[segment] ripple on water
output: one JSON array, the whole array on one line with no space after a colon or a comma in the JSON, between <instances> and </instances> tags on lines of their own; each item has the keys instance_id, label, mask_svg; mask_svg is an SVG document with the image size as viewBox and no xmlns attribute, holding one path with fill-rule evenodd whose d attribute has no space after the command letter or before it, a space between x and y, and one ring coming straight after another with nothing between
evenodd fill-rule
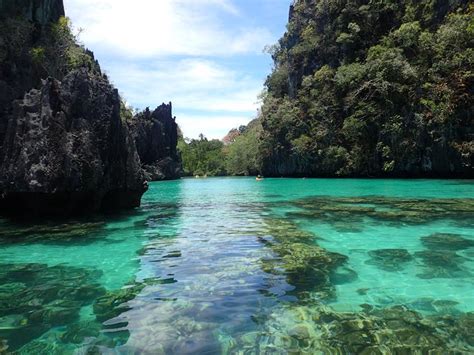
<instances>
[{"instance_id":1,"label":"ripple on water","mask_svg":"<svg viewBox=\"0 0 474 355\"><path fill-rule=\"evenodd\" d=\"M117 216L96 217L93 221L41 222L25 227L0 220L0 352L8 350L27 354L88 352L151 353L308 353L447 352L473 352L474 302L472 294L472 274L474 270L474 192L472 184L447 183L443 181L267 179L257 184L254 179L229 179L185 180L152 184L140 209Z\"/></svg>"}]
</instances>

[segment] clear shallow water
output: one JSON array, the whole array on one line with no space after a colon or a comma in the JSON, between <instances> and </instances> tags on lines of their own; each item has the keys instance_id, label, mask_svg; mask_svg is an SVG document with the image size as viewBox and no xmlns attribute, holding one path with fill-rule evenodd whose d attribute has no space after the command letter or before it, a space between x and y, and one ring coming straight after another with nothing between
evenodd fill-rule
<instances>
[{"instance_id":1,"label":"clear shallow water","mask_svg":"<svg viewBox=\"0 0 474 355\"><path fill-rule=\"evenodd\" d=\"M424 180L385 180L269 179L259 182L249 178L197 179L152 183L140 209L115 216L100 216L87 220L43 222L26 226L0 220L0 348L25 354L84 353L91 351L102 353L249 353L326 352L337 351L357 353L379 349L403 351L445 350L473 351L474 303L474 184L470 181Z\"/></svg>"}]
</instances>

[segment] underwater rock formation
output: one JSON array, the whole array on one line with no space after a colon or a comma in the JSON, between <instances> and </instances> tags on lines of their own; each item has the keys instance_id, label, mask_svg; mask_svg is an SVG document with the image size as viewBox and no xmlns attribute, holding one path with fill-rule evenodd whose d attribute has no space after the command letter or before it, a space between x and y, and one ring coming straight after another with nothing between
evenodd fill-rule
<instances>
[{"instance_id":1,"label":"underwater rock formation","mask_svg":"<svg viewBox=\"0 0 474 355\"><path fill-rule=\"evenodd\" d=\"M0 274L0 318L2 326L0 330L0 349L2 344L1 339L6 339L11 351L23 344L40 336L55 326L65 325L78 319L81 307L91 304L95 298L105 294L105 289L96 282L102 274L95 270L89 270L66 266L57 266L51 267L41 264L2 264Z\"/></svg>"},{"instance_id":2,"label":"underwater rock formation","mask_svg":"<svg viewBox=\"0 0 474 355\"><path fill-rule=\"evenodd\" d=\"M456 308L458 302L449 299L421 298L405 303L396 301L375 306L363 303L354 309L342 312L331 302L339 296L335 291L340 281L352 282L357 274L349 268L348 257L327 250L317 244L318 240L324 240L302 229L288 220L267 217L264 229L258 239L277 255L274 259L262 259L261 264L262 270L268 273L286 275L286 281L295 288L286 294L296 297L297 301L289 303L284 302L267 313L263 312L257 315L261 321L257 330L238 334L222 333L222 338L227 340L224 346L227 353L315 354L340 354L470 353L474 351L474 339L470 330L474 323L474 313L461 311ZM432 200L371 197L341 198L318 197L299 200L291 204L303 209L289 214L330 223L334 220L362 218L368 214L375 220L388 218L385 214L396 210L400 213L408 213L407 220L424 222L437 217L441 210L452 218L472 210L472 201L459 199ZM404 249L376 249L368 252L370 258L367 262L387 271L399 271L410 263L422 264L423 271L422 278L457 277L467 277L463 264L467 260L454 252L471 247L470 240L459 235L445 234L434 234L421 239L427 250L411 253ZM369 289L362 288L356 291L361 295L367 294ZM280 205L288 206L286 201Z\"/></svg>"},{"instance_id":3,"label":"underwater rock formation","mask_svg":"<svg viewBox=\"0 0 474 355\"><path fill-rule=\"evenodd\" d=\"M120 115L120 98L117 92L104 77L82 68L67 75L62 82L50 78L44 81L41 88L31 90L22 101L15 101L13 112L9 119L4 141L0 155L0 210L10 213L38 214L43 213L65 214L97 211L103 209L139 206L141 197L147 188L144 177L141 172L139 159L129 134L127 126L122 122Z\"/></svg>"},{"instance_id":4,"label":"underwater rock formation","mask_svg":"<svg viewBox=\"0 0 474 355\"><path fill-rule=\"evenodd\" d=\"M345 231L358 228L363 225L364 218L370 217L376 224L381 222L394 225L407 224L414 225L430 223L437 220L451 219L456 223L464 223L474 218L474 199L467 198L459 199L442 199L390 198L377 196L357 197L334 197L319 196L293 201L293 205L302 210L288 212L287 216L292 217L323 221L332 224L335 229ZM465 241L467 245L471 241Z\"/></svg>"},{"instance_id":5,"label":"underwater rock formation","mask_svg":"<svg viewBox=\"0 0 474 355\"><path fill-rule=\"evenodd\" d=\"M317 294L319 298L329 300L335 297L335 291L334 284L330 281L337 276L338 268L344 265L347 260L347 256L326 250L316 244L317 237L311 233L300 230L293 223L283 220L269 218L266 222L263 234L260 238L261 242L265 243L278 257L273 259L265 259L261 261L262 269L268 273L285 275L288 283L295 287L295 291L299 297L307 297L309 292ZM357 274L346 267L345 274L352 278L357 278ZM265 236L271 236L270 240L266 240Z\"/></svg>"},{"instance_id":6,"label":"underwater rock formation","mask_svg":"<svg viewBox=\"0 0 474 355\"><path fill-rule=\"evenodd\" d=\"M119 290L110 291L101 297L96 300L93 306L94 313L98 321L102 322L113 318L124 312L127 308L125 305L126 302L131 300L137 296L140 292L146 285L136 283L138 284L131 285Z\"/></svg>"},{"instance_id":7,"label":"underwater rock formation","mask_svg":"<svg viewBox=\"0 0 474 355\"><path fill-rule=\"evenodd\" d=\"M438 278L447 278L445 277L453 278L466 276L466 271L463 270L462 266L466 259L452 251L426 250L424 251L416 252L414 255L422 261L427 271L416 276L425 279Z\"/></svg>"},{"instance_id":8,"label":"underwater rock formation","mask_svg":"<svg viewBox=\"0 0 474 355\"><path fill-rule=\"evenodd\" d=\"M312 354L316 353L331 354L387 354L430 353L434 354L451 353L471 353L474 349L474 340L471 329L474 324L474 313L447 312L439 314L435 313L428 315L415 311L404 305L396 305L388 307L376 307L362 303L360 311L348 312L337 312L317 297L306 297L306 290L296 289L296 295L300 301L271 311L258 331L232 335L225 334L227 353L263 353L280 354L295 353ZM457 303L447 300L420 300L437 309L448 309Z\"/></svg>"},{"instance_id":9,"label":"underwater rock formation","mask_svg":"<svg viewBox=\"0 0 474 355\"><path fill-rule=\"evenodd\" d=\"M423 245L430 249L435 250L447 250L454 251L466 249L474 246L474 241L464 238L461 235L445 233L436 233L429 236L423 237L421 238Z\"/></svg>"},{"instance_id":10,"label":"underwater rock formation","mask_svg":"<svg viewBox=\"0 0 474 355\"><path fill-rule=\"evenodd\" d=\"M406 249L379 249L377 250L370 251L368 253L371 257L371 259L367 261L368 264L372 264L377 266L382 269L388 271L397 271L401 270L404 266L404 264L414 259Z\"/></svg>"},{"instance_id":11,"label":"underwater rock formation","mask_svg":"<svg viewBox=\"0 0 474 355\"><path fill-rule=\"evenodd\" d=\"M98 220L96 221L78 222L73 220L71 221L64 221L60 224L42 223L25 223L25 221L16 221L0 225L0 246L18 243L19 244L23 243L28 244L33 243L55 245L70 245L70 243L79 243L82 245L86 245L98 240L103 240L103 228L106 222Z\"/></svg>"},{"instance_id":12,"label":"underwater rock formation","mask_svg":"<svg viewBox=\"0 0 474 355\"><path fill-rule=\"evenodd\" d=\"M172 114L172 103L164 104L158 107L152 112L147 108L142 112L137 114L128 122L146 178L151 181L160 180L176 179L180 177L182 170L180 158L177 151L178 131L178 127Z\"/></svg>"},{"instance_id":13,"label":"underwater rock formation","mask_svg":"<svg viewBox=\"0 0 474 355\"><path fill-rule=\"evenodd\" d=\"M0 264L0 354L38 354L101 353L92 351L97 348L114 348L126 343L130 335L127 329L122 329L123 325L116 326L104 323L126 311L126 302L135 297L147 284L134 282L122 289L114 290L107 290L99 283L103 272L96 269L81 268L63 265L49 266L42 264ZM83 307L91 307L95 313L85 315Z\"/></svg>"}]
</instances>

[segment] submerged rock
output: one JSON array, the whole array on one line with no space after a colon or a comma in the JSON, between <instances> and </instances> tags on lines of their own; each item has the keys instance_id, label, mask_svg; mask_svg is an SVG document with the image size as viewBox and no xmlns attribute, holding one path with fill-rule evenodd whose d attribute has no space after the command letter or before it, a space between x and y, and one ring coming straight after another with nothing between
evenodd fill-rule
<instances>
[{"instance_id":1,"label":"submerged rock","mask_svg":"<svg viewBox=\"0 0 474 355\"><path fill-rule=\"evenodd\" d=\"M331 273L330 276L331 283L335 285L340 285L349 283L353 282L358 279L358 275L355 271L350 268L346 266L342 266L344 267L340 267Z\"/></svg>"},{"instance_id":2,"label":"submerged rock","mask_svg":"<svg viewBox=\"0 0 474 355\"><path fill-rule=\"evenodd\" d=\"M91 304L95 298L105 293L105 289L96 282L100 274L93 270L89 270L67 266L55 266L51 267L41 264L0 264L0 338L6 339L12 351L30 342L26 347L47 346L45 342L35 342L35 339L40 337L57 326L63 326L79 319L81 308Z\"/></svg>"},{"instance_id":3,"label":"submerged rock","mask_svg":"<svg viewBox=\"0 0 474 355\"><path fill-rule=\"evenodd\" d=\"M474 331L473 333L474 325L474 312L469 312L461 315L458 321L458 327L461 337L466 340L468 344L474 347Z\"/></svg>"},{"instance_id":4,"label":"submerged rock","mask_svg":"<svg viewBox=\"0 0 474 355\"><path fill-rule=\"evenodd\" d=\"M85 338L96 338L99 336L102 329L100 323L93 321L86 321L82 322L74 323L68 325L65 332L61 336L61 340L66 343L80 344L80 343L84 342Z\"/></svg>"},{"instance_id":5,"label":"submerged rock","mask_svg":"<svg viewBox=\"0 0 474 355\"><path fill-rule=\"evenodd\" d=\"M457 223L474 220L474 199L467 198L449 199L409 199L377 196L355 197L335 197L319 196L297 200L291 203L300 210L288 212L286 216L321 221L331 224L336 230L343 232L351 232L363 229L368 217L375 223L383 222L392 225L399 225L408 224L415 225L431 223L436 220L450 219Z\"/></svg>"},{"instance_id":6,"label":"submerged rock","mask_svg":"<svg viewBox=\"0 0 474 355\"><path fill-rule=\"evenodd\" d=\"M347 256L334 252L330 252L316 244L317 237L311 233L298 229L297 226L288 221L276 219L267 219L267 228L262 234L271 238L271 241L262 237L261 241L273 251L279 257L272 259L265 259L261 261L263 271L275 274L282 274L286 275L288 283L295 287L294 293L300 298L306 298L309 292L316 292L321 299L329 299L335 297L335 291L333 281L338 275L337 270L340 266L344 265L347 260ZM348 281L358 278L356 273L349 269L345 269L345 273L338 276L347 280Z\"/></svg>"},{"instance_id":7,"label":"submerged rock","mask_svg":"<svg viewBox=\"0 0 474 355\"><path fill-rule=\"evenodd\" d=\"M368 253L371 258L365 263L375 265L381 269L388 271L397 271L401 270L404 266L404 264L412 260L413 258L411 254L405 249L380 249L376 250L373 250Z\"/></svg>"},{"instance_id":8,"label":"submerged rock","mask_svg":"<svg viewBox=\"0 0 474 355\"><path fill-rule=\"evenodd\" d=\"M431 250L427 250L415 253L415 257L420 258L425 266L425 271L417 276L424 279L439 278L450 278L467 277L471 276L469 272L462 267L466 259L456 253L451 251Z\"/></svg>"},{"instance_id":9,"label":"submerged rock","mask_svg":"<svg viewBox=\"0 0 474 355\"><path fill-rule=\"evenodd\" d=\"M416 252L415 255L416 257L420 258L427 267L439 267L452 270L459 270L462 263L464 263L465 259L454 252L442 251L437 251L425 250L427 251Z\"/></svg>"},{"instance_id":10,"label":"submerged rock","mask_svg":"<svg viewBox=\"0 0 474 355\"><path fill-rule=\"evenodd\" d=\"M160 180L176 179L180 177L182 170L180 158L177 151L178 127L172 114L172 103L167 104L163 104L151 112L148 108L144 111L136 115L128 122L146 178L151 181Z\"/></svg>"},{"instance_id":11,"label":"submerged rock","mask_svg":"<svg viewBox=\"0 0 474 355\"><path fill-rule=\"evenodd\" d=\"M104 240L101 228L105 225L105 221L89 222L77 222L73 220L59 224L44 223L25 224L23 220L22 223L10 223L0 227L0 236L1 234L0 244L27 243L57 244L62 245L71 245L71 243L83 245L91 243L99 239Z\"/></svg>"},{"instance_id":12,"label":"submerged rock","mask_svg":"<svg viewBox=\"0 0 474 355\"><path fill-rule=\"evenodd\" d=\"M443 233L436 233L429 236L423 237L421 239L422 243L428 248L434 250L449 250L454 251L466 249L474 246L474 241L467 239L462 236L457 234Z\"/></svg>"},{"instance_id":13,"label":"submerged rock","mask_svg":"<svg viewBox=\"0 0 474 355\"><path fill-rule=\"evenodd\" d=\"M143 284L136 284L117 290L109 291L104 295L96 300L93 306L94 313L98 321L101 322L114 318L125 311L127 309L126 302L130 301L136 297L147 284L141 283Z\"/></svg>"},{"instance_id":14,"label":"submerged rock","mask_svg":"<svg viewBox=\"0 0 474 355\"><path fill-rule=\"evenodd\" d=\"M7 352L9 347L7 341L1 338L0 339L0 354L8 354L8 352Z\"/></svg>"},{"instance_id":15,"label":"submerged rock","mask_svg":"<svg viewBox=\"0 0 474 355\"><path fill-rule=\"evenodd\" d=\"M120 98L117 92L103 76L93 73L84 68L67 74L62 83L52 78L44 81L40 89L30 91L23 100L15 102L13 113L9 119L4 142L0 155L0 211L5 213L40 214L50 213L55 214L84 213L107 209L139 206L141 197L147 188L140 166L140 161L129 135L127 126L122 122L120 115Z\"/></svg>"},{"instance_id":16,"label":"submerged rock","mask_svg":"<svg viewBox=\"0 0 474 355\"><path fill-rule=\"evenodd\" d=\"M27 355L32 354L44 355L55 354L74 354L77 350L76 346L72 344L66 344L59 342L54 338L49 338L44 340L43 339L39 339L29 342L20 348L15 354ZM94 354L98 353L91 353L87 352L86 354Z\"/></svg>"},{"instance_id":17,"label":"submerged rock","mask_svg":"<svg viewBox=\"0 0 474 355\"><path fill-rule=\"evenodd\" d=\"M230 353L239 353L248 349L257 350L262 353L301 353L308 354L318 353L329 354L397 354L418 353L423 354L470 353L474 350L472 332L474 313L466 313L459 316L446 315L438 316L425 316L404 306L396 306L384 308L365 307L365 311L339 313L320 303L314 301L304 305L294 305L277 309L262 327L260 332L251 332L238 335L231 343ZM304 322L299 318L301 313L306 314ZM278 352L277 349L284 349L284 352Z\"/></svg>"}]
</instances>

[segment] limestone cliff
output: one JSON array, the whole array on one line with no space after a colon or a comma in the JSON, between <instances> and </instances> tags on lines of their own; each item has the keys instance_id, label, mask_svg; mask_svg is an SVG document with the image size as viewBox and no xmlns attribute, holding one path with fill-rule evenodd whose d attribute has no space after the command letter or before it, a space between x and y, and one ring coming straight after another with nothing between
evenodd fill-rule
<instances>
[{"instance_id":1,"label":"limestone cliff","mask_svg":"<svg viewBox=\"0 0 474 355\"><path fill-rule=\"evenodd\" d=\"M260 117L263 130L258 154L262 173L268 176L277 176L426 177L474 178L474 100L473 53L474 39L472 22L474 11L471 1L463 0L441 1L371 1L349 0L336 1L296 0L291 6L287 31L273 48L274 69L267 79L264 99Z\"/></svg>"},{"instance_id":2,"label":"limestone cliff","mask_svg":"<svg viewBox=\"0 0 474 355\"><path fill-rule=\"evenodd\" d=\"M34 89L13 104L13 113L8 122L3 149L0 153L0 190L2 194L0 205L6 212L19 211L27 214L45 211L52 213L66 214L115 208L139 206L141 196L146 190L146 184L140 166L139 159L128 132L127 125L122 122L120 115L120 99L117 90L113 88L103 76L91 73L84 68L68 74L61 83L53 78L46 79L39 90Z\"/></svg>"},{"instance_id":3,"label":"limestone cliff","mask_svg":"<svg viewBox=\"0 0 474 355\"><path fill-rule=\"evenodd\" d=\"M32 22L42 25L46 25L53 22L57 22L61 16L65 15L63 0L0 0L0 17L13 17L20 16L27 19Z\"/></svg>"},{"instance_id":4,"label":"limestone cliff","mask_svg":"<svg viewBox=\"0 0 474 355\"><path fill-rule=\"evenodd\" d=\"M139 206L141 197L148 187L144 171L152 170L147 178L172 178L178 176L179 166L176 151L177 138L176 125L171 115L171 106L166 105L151 113L144 113L130 123L134 133L133 137L121 108L121 97L102 72L91 52L78 45L67 21L63 18L64 8L62 0L0 0L0 213L27 216L47 214L78 214L106 210ZM137 148L145 161L141 163Z\"/></svg>"},{"instance_id":5,"label":"limestone cliff","mask_svg":"<svg viewBox=\"0 0 474 355\"><path fill-rule=\"evenodd\" d=\"M172 103L167 104L163 104L151 112L149 108L135 115L129 123L130 130L131 130L145 175L149 181L175 179L181 175L182 171L180 158L177 152L178 128L175 119L172 115Z\"/></svg>"}]
</instances>

